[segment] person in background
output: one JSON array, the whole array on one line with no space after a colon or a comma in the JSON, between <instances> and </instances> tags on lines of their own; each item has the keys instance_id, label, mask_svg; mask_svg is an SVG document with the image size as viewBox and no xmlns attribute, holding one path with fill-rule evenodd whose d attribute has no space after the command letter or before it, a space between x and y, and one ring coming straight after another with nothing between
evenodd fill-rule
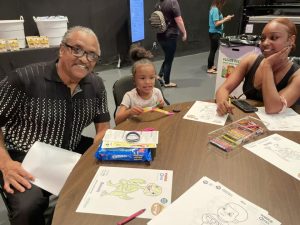
<instances>
[{"instance_id":1,"label":"person in background","mask_svg":"<svg viewBox=\"0 0 300 225\"><path fill-rule=\"evenodd\" d=\"M231 92L244 80L243 88L243 92L247 99L251 99L265 102L264 103L266 113L270 114L279 113L296 103L300 96L300 70L298 65L290 61L288 57L291 51L296 47L295 43L296 39L297 31L295 24L290 20L286 18L276 18L267 23L262 32L260 46L262 55L250 54L243 58L234 71L218 89L216 95L217 111L219 115L223 115L227 113L232 113L232 106L228 103L228 99Z\"/></svg>"},{"instance_id":2,"label":"person in background","mask_svg":"<svg viewBox=\"0 0 300 225\"><path fill-rule=\"evenodd\" d=\"M132 67L132 72L133 78L136 88L132 89L133 90L127 92L124 96L120 106L117 111L115 121L116 125L124 121L128 118L134 116L142 114L145 110L142 108L151 107L163 107L165 103L161 92L159 89L154 87L156 76L157 78L155 67L152 61L149 60L152 58L152 54L148 51L147 51L142 47L135 47L130 50L131 60L135 61Z\"/></svg>"},{"instance_id":3,"label":"person in background","mask_svg":"<svg viewBox=\"0 0 300 225\"><path fill-rule=\"evenodd\" d=\"M209 13L209 32L210 46L210 50L208 60L207 73L214 74L218 73L217 72L217 68L214 64L215 54L219 47L219 41L223 33L224 23L231 20L234 15L229 15L224 18L221 12L221 10L224 4L225 4L225 0L213 0Z\"/></svg>"},{"instance_id":4,"label":"person in background","mask_svg":"<svg viewBox=\"0 0 300 225\"><path fill-rule=\"evenodd\" d=\"M172 65L174 58L176 50L177 44L177 39L179 35L179 30L182 35L182 41L187 41L187 33L185 27L184 22L181 15L180 7L177 0L161 0L156 7L157 9L160 5L160 9L163 14L167 24L167 30L163 33L157 33L157 40L163 50L164 54L164 60L160 70L158 78L161 84L165 87L175 87L178 86L174 83L170 82L170 77Z\"/></svg>"},{"instance_id":5,"label":"person in background","mask_svg":"<svg viewBox=\"0 0 300 225\"><path fill-rule=\"evenodd\" d=\"M8 201L11 211L9 218L12 225L41 225L45 224L44 212L47 208L49 203L49 193L30 183L34 176L23 169L21 163L33 144L38 141L73 151L83 153L94 142L99 143L109 126L110 117L108 112L106 92L102 79L92 72L100 56L100 47L97 36L91 29L78 26L69 29L65 34L59 49L59 57L57 61L33 64L9 73L0 83L0 127L5 127L5 132L0 131L0 156L1 184L6 192ZM84 128L93 122L97 131L94 139L82 138L81 134Z\"/></svg>"}]
</instances>

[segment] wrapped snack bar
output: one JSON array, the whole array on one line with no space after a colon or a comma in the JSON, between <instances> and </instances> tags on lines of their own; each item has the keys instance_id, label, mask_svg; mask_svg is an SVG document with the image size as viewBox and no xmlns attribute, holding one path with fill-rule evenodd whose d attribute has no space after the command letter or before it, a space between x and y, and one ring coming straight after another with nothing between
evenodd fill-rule
<instances>
[{"instance_id":1,"label":"wrapped snack bar","mask_svg":"<svg viewBox=\"0 0 300 225\"><path fill-rule=\"evenodd\" d=\"M131 161L144 162L148 162L152 161L152 150L148 148L103 148L101 143L95 154L95 156L98 160L105 161Z\"/></svg>"}]
</instances>

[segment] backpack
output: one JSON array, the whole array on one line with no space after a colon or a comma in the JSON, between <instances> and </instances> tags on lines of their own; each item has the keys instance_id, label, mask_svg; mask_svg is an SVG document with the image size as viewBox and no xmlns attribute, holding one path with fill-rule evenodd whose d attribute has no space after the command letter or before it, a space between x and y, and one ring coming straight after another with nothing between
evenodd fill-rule
<instances>
[{"instance_id":1,"label":"backpack","mask_svg":"<svg viewBox=\"0 0 300 225\"><path fill-rule=\"evenodd\" d=\"M165 18L161 10L160 9L160 5L157 11L156 9L154 12L153 11L149 19L150 24L152 28L157 32L155 33L164 33L167 29L167 24L165 20Z\"/></svg>"}]
</instances>

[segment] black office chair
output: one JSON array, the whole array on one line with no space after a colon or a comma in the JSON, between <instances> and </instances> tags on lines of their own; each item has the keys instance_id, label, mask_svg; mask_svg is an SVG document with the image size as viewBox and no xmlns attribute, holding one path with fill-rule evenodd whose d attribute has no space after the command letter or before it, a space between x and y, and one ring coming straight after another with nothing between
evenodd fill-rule
<instances>
[{"instance_id":1,"label":"black office chair","mask_svg":"<svg viewBox=\"0 0 300 225\"><path fill-rule=\"evenodd\" d=\"M293 62L296 63L300 66L300 57L292 56L288 58Z\"/></svg>"},{"instance_id":2,"label":"black office chair","mask_svg":"<svg viewBox=\"0 0 300 225\"><path fill-rule=\"evenodd\" d=\"M8 204L7 197L1 185L0 186L0 193L4 203L7 209L8 213L9 216L10 213L10 208Z\"/></svg>"},{"instance_id":3,"label":"black office chair","mask_svg":"<svg viewBox=\"0 0 300 225\"><path fill-rule=\"evenodd\" d=\"M115 117L118 106L121 104L123 97L127 91L129 91L135 88L133 77L132 75L128 76L123 77L115 82L113 86L113 94L116 107L114 113L114 117ZM160 82L156 79L155 82L155 87L161 90L164 100L167 105L170 105L169 101L166 99L161 88Z\"/></svg>"}]
</instances>

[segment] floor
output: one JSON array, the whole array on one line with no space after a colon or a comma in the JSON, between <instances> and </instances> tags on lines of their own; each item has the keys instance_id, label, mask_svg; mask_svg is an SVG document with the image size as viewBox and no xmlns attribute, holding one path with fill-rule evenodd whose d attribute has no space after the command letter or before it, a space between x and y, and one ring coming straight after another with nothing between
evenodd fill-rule
<instances>
[{"instance_id":1,"label":"floor","mask_svg":"<svg viewBox=\"0 0 300 225\"><path fill-rule=\"evenodd\" d=\"M166 98L171 104L174 103L198 100L212 99L214 96L216 75L206 74L206 69L208 52L207 52L175 58L172 69L171 81L177 84L178 88L163 88L163 91ZM108 96L108 105L111 116L113 119L113 113L115 109L114 101L112 93L112 88L113 84L117 79L130 74L130 67L125 68L115 69L101 71L99 73L104 81ZM0 201L0 225L9 225L6 210L1 198ZM93 126L89 126L84 130L84 134L92 137L95 132ZM162 61L156 61L155 64L158 71L162 62ZM111 127L115 126L114 120L111 120Z\"/></svg>"}]
</instances>

